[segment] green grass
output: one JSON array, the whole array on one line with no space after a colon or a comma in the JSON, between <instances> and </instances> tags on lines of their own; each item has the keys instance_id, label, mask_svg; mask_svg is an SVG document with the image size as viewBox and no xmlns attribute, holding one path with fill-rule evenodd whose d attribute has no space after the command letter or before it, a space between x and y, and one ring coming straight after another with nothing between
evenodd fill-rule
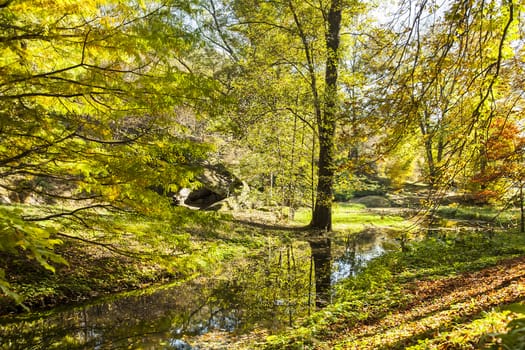
<instances>
[{"instance_id":1,"label":"green grass","mask_svg":"<svg viewBox=\"0 0 525 350\"><path fill-rule=\"evenodd\" d=\"M347 203L335 203L332 209L332 222L334 231L357 232L362 230L369 226L381 227L399 229L408 228L411 224L400 216L388 214L386 210L382 213L380 210L376 211L371 211L361 204ZM311 221L311 210L306 208L302 208L296 212L295 221L297 224L306 225Z\"/></svg>"},{"instance_id":2,"label":"green grass","mask_svg":"<svg viewBox=\"0 0 525 350\"><path fill-rule=\"evenodd\" d=\"M485 207L473 206L467 206L449 205L438 208L436 214L444 218L460 220L483 221L502 227L508 227L516 224L519 217L519 213L517 209L513 208L509 209L505 209L486 206Z\"/></svg>"}]
</instances>

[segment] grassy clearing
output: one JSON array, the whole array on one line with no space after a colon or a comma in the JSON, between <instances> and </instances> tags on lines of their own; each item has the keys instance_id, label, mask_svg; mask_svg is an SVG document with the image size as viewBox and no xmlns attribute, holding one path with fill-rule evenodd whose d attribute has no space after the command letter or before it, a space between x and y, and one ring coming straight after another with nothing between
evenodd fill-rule
<instances>
[{"instance_id":1,"label":"grassy clearing","mask_svg":"<svg viewBox=\"0 0 525 350\"><path fill-rule=\"evenodd\" d=\"M370 226L397 229L405 229L410 227L410 222L400 216L391 214L386 210L382 211L374 211L367 209L363 204L347 203L335 203L332 210L333 222L333 227L334 231L355 232L359 232ZM295 216L295 221L300 224L307 225L310 221L311 217L311 213L310 209L303 208L298 210Z\"/></svg>"},{"instance_id":2,"label":"grassy clearing","mask_svg":"<svg viewBox=\"0 0 525 350\"><path fill-rule=\"evenodd\" d=\"M438 208L436 214L444 218L460 220L479 221L483 221L501 227L517 226L519 214L517 209L511 209L499 210L493 207L483 207L475 206L477 207L467 206L449 205Z\"/></svg>"}]
</instances>

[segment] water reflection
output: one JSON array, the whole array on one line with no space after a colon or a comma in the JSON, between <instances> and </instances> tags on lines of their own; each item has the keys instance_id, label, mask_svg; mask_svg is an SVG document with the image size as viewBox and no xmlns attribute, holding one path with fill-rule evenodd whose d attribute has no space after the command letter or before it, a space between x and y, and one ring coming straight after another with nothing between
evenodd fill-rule
<instances>
[{"instance_id":1,"label":"water reflection","mask_svg":"<svg viewBox=\"0 0 525 350\"><path fill-rule=\"evenodd\" d=\"M323 238L281 246L269 246L251 259L240 262L214 278L201 278L179 285L159 288L139 294L123 296L46 315L33 315L24 319L0 318L0 349L192 349L196 338L210 332L228 332L234 334L245 334L256 328L264 328L271 332L293 324L299 319L307 316L313 307L325 307L330 301L330 289L332 284L355 273L363 263L384 252L383 239L362 234L345 242Z\"/></svg>"},{"instance_id":2,"label":"water reflection","mask_svg":"<svg viewBox=\"0 0 525 350\"><path fill-rule=\"evenodd\" d=\"M181 285L149 291L140 295L122 296L113 299L44 316L21 320L2 318L0 322L0 349L138 349L191 349L191 338L214 331L245 333L257 327L275 330L292 323L299 317L304 317L309 310L308 300L309 286L308 275L310 260L307 242L297 242L283 247L271 247L251 260L240 263L219 276L212 278L201 278Z\"/></svg>"},{"instance_id":3,"label":"water reflection","mask_svg":"<svg viewBox=\"0 0 525 350\"><path fill-rule=\"evenodd\" d=\"M331 258L331 239L324 237L309 241L311 249L315 272L315 300L316 308L320 309L328 305L331 300L331 277L332 273L331 269L332 265Z\"/></svg>"},{"instance_id":4,"label":"water reflection","mask_svg":"<svg viewBox=\"0 0 525 350\"><path fill-rule=\"evenodd\" d=\"M344 249L333 262L333 270L331 278L332 284L351 276L355 276L369 261L382 255L388 250L387 247L392 244L393 239L385 232L379 232L376 230L364 230L356 235L352 234L347 237L344 245Z\"/></svg>"}]
</instances>

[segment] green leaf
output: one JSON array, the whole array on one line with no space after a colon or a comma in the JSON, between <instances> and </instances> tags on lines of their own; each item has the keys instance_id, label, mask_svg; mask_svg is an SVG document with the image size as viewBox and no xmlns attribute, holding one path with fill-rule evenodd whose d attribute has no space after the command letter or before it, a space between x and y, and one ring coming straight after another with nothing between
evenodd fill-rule
<instances>
[{"instance_id":1,"label":"green leaf","mask_svg":"<svg viewBox=\"0 0 525 350\"><path fill-rule=\"evenodd\" d=\"M518 303L514 303L516 304L513 304L503 307L504 310L508 310L515 313L525 314L525 304Z\"/></svg>"}]
</instances>

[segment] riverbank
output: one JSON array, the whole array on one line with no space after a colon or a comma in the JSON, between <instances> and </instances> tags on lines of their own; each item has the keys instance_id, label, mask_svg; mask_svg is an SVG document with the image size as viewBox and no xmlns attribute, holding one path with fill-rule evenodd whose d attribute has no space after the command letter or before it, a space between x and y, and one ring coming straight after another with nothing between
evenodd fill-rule
<instances>
[{"instance_id":1,"label":"riverbank","mask_svg":"<svg viewBox=\"0 0 525 350\"><path fill-rule=\"evenodd\" d=\"M427 279L391 285L391 292L385 292L384 288L372 288L366 296L358 291L354 290L358 296L352 300L338 300L324 310L318 312L299 325L277 335L269 335L263 328L245 335L231 337L224 333L206 334L192 344L208 349L316 349L320 350L337 349L409 349L413 350L434 349L501 349L497 345L506 332L510 321L525 317L523 313L512 312L517 309L523 310L525 298L525 256L515 258L503 259L492 266L473 271L464 272L452 277L427 276Z\"/></svg>"},{"instance_id":2,"label":"riverbank","mask_svg":"<svg viewBox=\"0 0 525 350\"><path fill-rule=\"evenodd\" d=\"M360 274L337 284L332 304L309 318L302 324L279 334L256 340L244 340L236 348L297 349L476 349L488 348L502 340L494 335L507 332L507 326L510 321L525 316L507 309L511 305L525 302L525 235L515 232L503 231L496 234L474 233L467 235L425 239L411 243L409 251L389 253L372 261Z\"/></svg>"},{"instance_id":3,"label":"riverbank","mask_svg":"<svg viewBox=\"0 0 525 350\"><path fill-rule=\"evenodd\" d=\"M61 231L62 235L55 237L63 242L55 247L55 253L64 258L67 264L50 263L54 270L47 269L34 259L28 258L21 252L17 254L2 253L0 267L5 273L11 292L16 293L23 303L17 303L14 298L0 293L0 315L10 315L51 309L55 307L78 304L112 294L185 280L193 276L220 273L222 265L234 259L239 259L266 244L268 240L279 241L281 234L270 234L268 230L233 220L230 214L202 213L188 210L183 214L190 217L181 222L168 222L123 214L107 216L107 231L101 234L94 230L72 228Z\"/></svg>"},{"instance_id":4,"label":"riverbank","mask_svg":"<svg viewBox=\"0 0 525 350\"><path fill-rule=\"evenodd\" d=\"M295 239L304 240L309 233L301 228L307 224L308 210L299 211L294 222L285 221L278 211L260 211L252 210L224 213L194 211L184 208L177 208L184 220L176 221L166 221L124 214L105 213L106 226L97 230L80 227L71 227L63 230L58 238L63 242L55 248L55 253L64 258L67 264L52 264L55 272L45 268L40 263L21 254L3 254L1 261L12 291L20 296L24 304L17 304L13 298L0 294L0 315L16 314L32 311L48 310L54 307L81 303L111 294L165 284L197 275L207 275L220 273L221 265L255 252L271 243L277 245L280 241L289 242ZM368 210L362 206L340 204L334 208L334 219L336 228L345 235L359 232L369 226L401 228L409 225L402 217ZM46 208L36 208L42 212Z\"/></svg>"}]
</instances>

